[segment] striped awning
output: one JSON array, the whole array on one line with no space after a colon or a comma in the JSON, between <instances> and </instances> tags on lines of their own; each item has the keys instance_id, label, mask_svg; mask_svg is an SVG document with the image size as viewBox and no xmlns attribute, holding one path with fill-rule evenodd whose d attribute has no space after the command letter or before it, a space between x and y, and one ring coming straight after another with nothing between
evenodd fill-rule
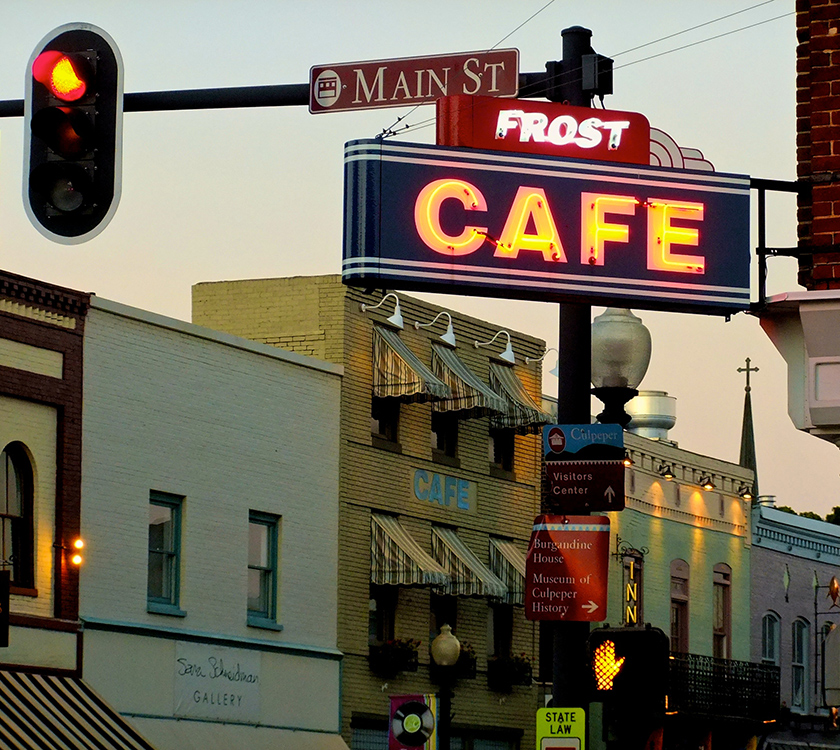
<instances>
[{"instance_id":1,"label":"striped awning","mask_svg":"<svg viewBox=\"0 0 840 750\"><path fill-rule=\"evenodd\" d=\"M507 586L482 563L460 538L454 530L443 527L432 527L432 554L451 575L451 581L444 589L444 593L452 595L490 597L503 600L508 594Z\"/></svg>"},{"instance_id":2,"label":"striped awning","mask_svg":"<svg viewBox=\"0 0 840 750\"><path fill-rule=\"evenodd\" d=\"M504 601L509 604L524 605L526 566L526 558L513 541L491 538L489 549L490 570L507 586L508 592Z\"/></svg>"},{"instance_id":3,"label":"striped awning","mask_svg":"<svg viewBox=\"0 0 840 750\"><path fill-rule=\"evenodd\" d=\"M76 678L5 671L0 673L0 747L18 750L77 750L81 748L105 748L116 750L155 750L126 721L83 682Z\"/></svg>"},{"instance_id":4,"label":"striped awning","mask_svg":"<svg viewBox=\"0 0 840 750\"><path fill-rule=\"evenodd\" d=\"M371 513L371 582L377 584L385 584L409 586L425 586L429 585L444 586L450 584L450 575L447 570L428 554L403 527L396 517Z\"/></svg>"},{"instance_id":5,"label":"striped awning","mask_svg":"<svg viewBox=\"0 0 840 750\"><path fill-rule=\"evenodd\" d=\"M451 389L451 396L432 405L435 411L458 411L462 417L478 417L496 414L505 414L508 410L507 401L495 392L466 366L453 350L437 344L432 344L432 364L435 375Z\"/></svg>"},{"instance_id":6,"label":"striped awning","mask_svg":"<svg viewBox=\"0 0 840 750\"><path fill-rule=\"evenodd\" d=\"M507 401L508 409L506 414L491 416L491 428L512 428L522 434L539 432L543 425L552 423L551 415L543 411L528 392L511 367L490 363L490 383L494 390L498 393Z\"/></svg>"},{"instance_id":7,"label":"striped awning","mask_svg":"<svg viewBox=\"0 0 840 750\"><path fill-rule=\"evenodd\" d=\"M377 397L397 397L404 402L424 402L448 398L452 395L450 390L406 345L394 331L378 326L373 327L373 395Z\"/></svg>"}]
</instances>

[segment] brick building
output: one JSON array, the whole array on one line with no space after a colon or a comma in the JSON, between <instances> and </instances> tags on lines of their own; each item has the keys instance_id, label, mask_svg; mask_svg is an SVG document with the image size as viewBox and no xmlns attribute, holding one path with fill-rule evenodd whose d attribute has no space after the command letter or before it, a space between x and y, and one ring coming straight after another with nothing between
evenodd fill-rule
<instances>
[{"instance_id":1,"label":"brick building","mask_svg":"<svg viewBox=\"0 0 840 750\"><path fill-rule=\"evenodd\" d=\"M428 646L442 624L450 624L465 648L454 696L453 746L468 750L528 748L534 744L534 711L543 701L543 691L533 685L529 668L538 654L539 630L524 618L522 604L525 551L540 500L540 443L535 433L548 418L532 401L539 398L538 364L524 365L524 358L541 356L544 342L511 332L515 366L499 357L506 340L500 337L488 348L475 348L474 342L488 342L499 330L488 323L451 312L456 346L441 341L447 318L428 328L416 329L413 323L429 324L443 308L400 294L403 329L395 325L393 294L374 310L383 297L343 286L338 276L201 283L193 289L193 322L334 362L344 368L338 429L340 466L338 600L338 646L344 654L342 681L342 734L354 750L387 748L389 695L435 693L438 688Z\"/></svg>"}]
</instances>

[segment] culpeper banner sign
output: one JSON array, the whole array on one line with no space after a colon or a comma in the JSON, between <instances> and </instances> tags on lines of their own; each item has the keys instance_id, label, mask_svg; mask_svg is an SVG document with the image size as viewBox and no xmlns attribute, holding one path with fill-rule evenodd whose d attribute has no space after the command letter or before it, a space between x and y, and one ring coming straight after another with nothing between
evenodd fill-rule
<instances>
[{"instance_id":1,"label":"culpeper banner sign","mask_svg":"<svg viewBox=\"0 0 840 750\"><path fill-rule=\"evenodd\" d=\"M345 197L343 279L346 284L473 295L720 314L748 309L750 293L749 180L747 176L567 159L557 157L407 143L371 139L348 142L345 147Z\"/></svg>"}]
</instances>

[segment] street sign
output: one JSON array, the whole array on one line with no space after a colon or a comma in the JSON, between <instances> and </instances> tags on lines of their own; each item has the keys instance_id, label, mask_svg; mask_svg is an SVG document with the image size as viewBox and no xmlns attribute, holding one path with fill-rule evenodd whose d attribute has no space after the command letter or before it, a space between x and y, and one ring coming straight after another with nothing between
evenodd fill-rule
<instances>
[{"instance_id":1,"label":"street sign","mask_svg":"<svg viewBox=\"0 0 840 750\"><path fill-rule=\"evenodd\" d=\"M545 502L547 509L554 513L571 513L624 510L625 505L624 480L625 467L623 462L625 455L622 429L619 425L581 424L577 425L546 425L543 429L543 441L547 491Z\"/></svg>"},{"instance_id":2,"label":"street sign","mask_svg":"<svg viewBox=\"0 0 840 750\"><path fill-rule=\"evenodd\" d=\"M309 111L314 113L381 108L432 103L442 96L458 94L471 95L481 94L493 97L513 97L518 93L519 53L517 49L509 48L486 51L313 66L310 70L310 92Z\"/></svg>"},{"instance_id":3,"label":"street sign","mask_svg":"<svg viewBox=\"0 0 840 750\"><path fill-rule=\"evenodd\" d=\"M504 152L454 148L371 139L351 142L345 145L345 202L343 280L350 285L559 302L721 314L750 308L749 177Z\"/></svg>"},{"instance_id":4,"label":"street sign","mask_svg":"<svg viewBox=\"0 0 840 750\"><path fill-rule=\"evenodd\" d=\"M610 522L607 516L564 516L540 515L535 520L526 560L526 577L525 616L531 620L547 620L601 622L606 618Z\"/></svg>"},{"instance_id":5,"label":"street sign","mask_svg":"<svg viewBox=\"0 0 840 750\"><path fill-rule=\"evenodd\" d=\"M536 723L536 750L585 750L586 714L582 708L543 708L537 710Z\"/></svg>"},{"instance_id":6,"label":"street sign","mask_svg":"<svg viewBox=\"0 0 840 750\"><path fill-rule=\"evenodd\" d=\"M441 98L437 100L437 144L442 145L551 155L555 156L650 165L650 124L643 114L611 110L599 110L541 101L517 99L497 99L492 97L455 95Z\"/></svg>"}]
</instances>

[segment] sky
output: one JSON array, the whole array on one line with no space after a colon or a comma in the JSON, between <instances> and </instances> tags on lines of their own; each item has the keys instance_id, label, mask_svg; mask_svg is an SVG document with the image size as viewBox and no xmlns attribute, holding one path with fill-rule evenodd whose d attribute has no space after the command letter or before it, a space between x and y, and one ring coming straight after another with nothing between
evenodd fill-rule
<instances>
[{"instance_id":1,"label":"sky","mask_svg":"<svg viewBox=\"0 0 840 750\"><path fill-rule=\"evenodd\" d=\"M126 3L103 1L4 0L0 40L0 101L23 98L26 62L41 39L57 26L72 22L90 22L110 33L122 53L126 93L133 92L308 82L310 67L324 64L517 47L522 72L544 71L545 62L562 57L560 31L575 24L591 29L593 49L615 59L614 95L606 97L607 108L639 112L683 146L700 149L719 171L783 180L795 180L795 25L793 0L645 0L516 0L307 0L173 0ZM402 116L409 127L400 141L433 143L433 106L393 109L311 115L305 107L129 113L124 116L122 197L114 219L99 236L82 245L62 246L43 238L27 220L21 199L23 118L0 118L0 268L189 321L191 286L199 281L339 273L341 259L343 146L346 141L376 136ZM738 462L743 401L745 357L760 369L751 379L761 494L775 494L777 503L824 514L840 503L840 451L831 444L796 430L787 415L786 365L752 315L741 313L727 322L721 317L640 311L654 342L650 367L640 388L666 391L677 398L677 422L669 437L686 450ZM557 344L557 304L437 295L436 302ZM768 245L793 246L797 240L795 206L789 195L771 196L768 203ZM799 291L793 259L769 260L768 292ZM556 393L551 354L546 360L545 393Z\"/></svg>"}]
</instances>

